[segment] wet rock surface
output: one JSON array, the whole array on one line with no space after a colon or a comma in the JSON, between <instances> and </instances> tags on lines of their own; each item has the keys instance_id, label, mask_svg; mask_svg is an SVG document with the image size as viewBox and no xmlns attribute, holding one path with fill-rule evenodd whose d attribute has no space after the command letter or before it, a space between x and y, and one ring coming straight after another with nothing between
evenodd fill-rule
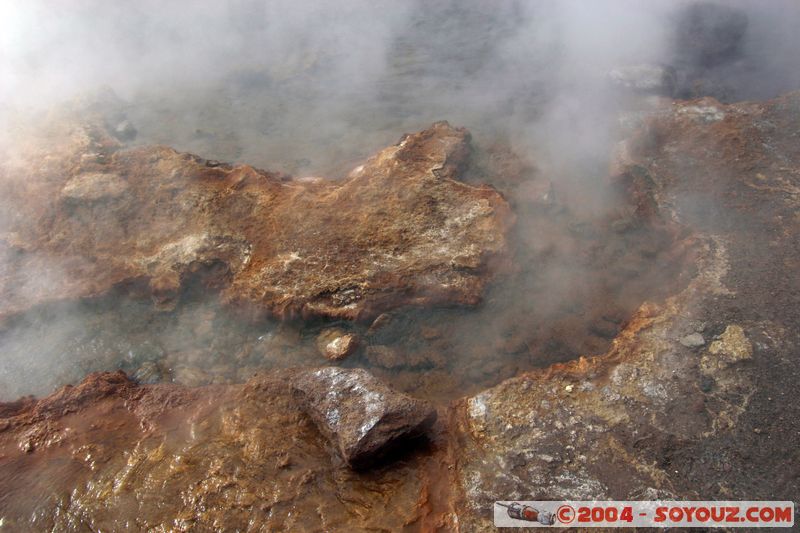
<instances>
[{"instance_id":1,"label":"wet rock surface","mask_svg":"<svg viewBox=\"0 0 800 533\"><path fill-rule=\"evenodd\" d=\"M334 367L326 367L321 369L303 372L296 377L292 384L294 397L313 420L322 433L333 442L344 461L353 468L362 469L378 462L392 452L398 452L404 447L412 447L414 439L425 436L436 419L436 411L430 403L416 399L392 389L363 369L345 369Z\"/></svg>"},{"instance_id":2,"label":"wet rock surface","mask_svg":"<svg viewBox=\"0 0 800 533\"><path fill-rule=\"evenodd\" d=\"M317 316L348 319L370 319L383 311L405 305L477 304L492 273L506 261L506 231L513 220L505 200L491 187L468 185L457 180L469 151L469 134L442 121L378 153L340 180L296 179L244 165L227 165L161 147L126 148L83 109L80 120L66 112L38 128L18 124L14 155L0 163L0 181L7 214L0 251L11 263L0 279L0 316L7 316L46 302L101 295L118 285L139 285L165 309L174 307L178 292L193 278L221 292L222 300L235 307L283 318ZM33 287L31 278L42 280Z\"/></svg>"},{"instance_id":3,"label":"wet rock surface","mask_svg":"<svg viewBox=\"0 0 800 533\"><path fill-rule=\"evenodd\" d=\"M674 237L664 249L623 248L662 261L680 257L684 280L664 301L641 304L633 316L608 308L608 294L620 294L638 279L635 267L624 282L599 295L597 334L614 337L595 357L583 344L571 351L587 354L537 371L516 372L488 357L471 359L467 375L510 374L511 380L453 401L430 431L430 443L393 462L365 471L354 471L300 407L289 385L300 372L274 369L241 385L136 385L120 374L96 374L43 400L27 398L0 404L0 510L9 527L64 530L141 528L187 530L231 528L357 530L361 529L493 531L491 507L496 499L795 499L800 492L796 465L800 464L800 410L793 391L800 380L797 271L800 261L798 206L800 94L794 93L769 102L724 105L712 99L677 102L638 117L607 182L630 200L630 209L618 216L620 238L652 239L646 227ZM364 334L367 347L344 362L355 365L373 358L398 380L425 387L446 377L435 357L452 349L451 320L414 322L396 312ZM541 346L526 326L504 332L496 352L519 354L557 351L558 345ZM263 336L272 357L296 361L299 352L287 349L303 335L288 324ZM410 331L424 350L391 342ZM595 229L584 224L572 227L575 242ZM575 336L574 320L567 317L560 340ZM321 361L315 345L319 329L312 335L309 361ZM510 203L522 212L530 207L510 193ZM586 259L610 258L619 246ZM543 224L560 216L555 209L546 212ZM565 239L555 227L540 234ZM633 252L622 262L637 263Z\"/></svg>"},{"instance_id":4,"label":"wet rock surface","mask_svg":"<svg viewBox=\"0 0 800 533\"><path fill-rule=\"evenodd\" d=\"M431 433L427 449L409 452L401 462L359 473L347 467L292 397L288 383L294 379L290 371L252 378L247 384L188 388L172 384L138 386L120 373L99 373L88 376L83 382L39 401L28 398L0 405L0 515L9 531L154 530L186 531L243 530L291 531L372 529L435 528L447 523L441 512L447 504L432 487L446 485L447 470L443 463L447 445L439 432Z\"/></svg>"}]
</instances>

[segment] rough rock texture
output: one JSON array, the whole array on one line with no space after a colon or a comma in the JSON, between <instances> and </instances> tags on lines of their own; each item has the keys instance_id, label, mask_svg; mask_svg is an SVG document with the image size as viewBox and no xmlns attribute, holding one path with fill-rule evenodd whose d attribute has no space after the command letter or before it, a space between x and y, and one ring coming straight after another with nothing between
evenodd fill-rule
<instances>
[{"instance_id":1,"label":"rough rock texture","mask_svg":"<svg viewBox=\"0 0 800 533\"><path fill-rule=\"evenodd\" d=\"M494 267L506 261L505 231L512 220L506 202L492 187L475 187L456 181L469 151L469 134L442 121L378 153L338 182L317 178L294 179L243 165L228 165L161 147L125 148L84 111L81 123L68 114L50 120L44 129L18 126L14 142L0 158L0 186L5 216L0 221L0 253L7 267L0 275L0 316L6 316L40 302L98 295L121 283L138 285L152 293L160 304L168 307L188 278L198 279L221 290L224 301L258 312L265 311L281 317L320 316L350 319L370 318L387 309L407 304L476 304Z\"/></svg>"},{"instance_id":2,"label":"rough rock texture","mask_svg":"<svg viewBox=\"0 0 800 533\"><path fill-rule=\"evenodd\" d=\"M445 489L448 477L444 460L446 445L440 433L432 432L430 445L389 466L359 473L347 467L296 404L289 389L292 373L278 373L257 377L245 385L190 388L173 385L136 386L120 372L89 375L84 382L38 401L26 399L0 406L0 517L8 531L327 531L435 529L446 523Z\"/></svg>"},{"instance_id":3,"label":"rough rock texture","mask_svg":"<svg viewBox=\"0 0 800 533\"><path fill-rule=\"evenodd\" d=\"M660 304L645 304L624 325L607 353L523 375L455 403L441 424L434 424L431 447L373 471L357 472L348 468L293 400L288 385L294 374L276 373L255 378L246 385L188 389L171 385L137 386L118 374L91 375L84 383L38 401L28 398L0 406L0 513L9 529L73 531L94 530L398 530L492 531L492 502L498 499L618 498L739 499L796 500L800 490L800 406L795 395L800 377L800 290L797 273L800 266L800 92L770 102L723 105L709 99L672 104L640 119L638 129L620 149L610 183L629 194L641 222L673 226L680 238L675 245L687 259L688 285ZM698 332L705 342L686 346L680 340Z\"/></svg>"},{"instance_id":4,"label":"rough rock texture","mask_svg":"<svg viewBox=\"0 0 800 533\"><path fill-rule=\"evenodd\" d=\"M333 366L301 373L292 384L294 396L313 420L322 433L333 442L346 463L355 468L363 468L378 462L391 451L397 451L414 439L425 435L436 419L436 412L431 404L393 390L363 369L344 369Z\"/></svg>"},{"instance_id":5,"label":"rough rock texture","mask_svg":"<svg viewBox=\"0 0 800 533\"><path fill-rule=\"evenodd\" d=\"M460 488L459 524L466 531L492 531L491 504L495 499L797 499L800 440L800 407L793 392L800 374L800 328L798 272L800 265L800 188L800 92L770 102L723 105L711 99L674 103L643 118L629 140L621 148L612 178L639 204L638 214L654 223L676 225L685 237L676 246L688 249L693 278L686 288L659 305L645 304L614 340L610 352L516 378L460 402L457 407L458 476ZM707 342L680 342L699 332Z\"/></svg>"}]
</instances>

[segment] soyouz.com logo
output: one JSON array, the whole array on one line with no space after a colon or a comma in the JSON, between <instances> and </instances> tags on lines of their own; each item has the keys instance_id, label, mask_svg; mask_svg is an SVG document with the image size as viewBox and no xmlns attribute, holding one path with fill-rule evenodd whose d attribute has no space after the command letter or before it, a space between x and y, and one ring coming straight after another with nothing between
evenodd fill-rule
<instances>
[{"instance_id":1,"label":"soyouz.com logo","mask_svg":"<svg viewBox=\"0 0 800 533\"><path fill-rule=\"evenodd\" d=\"M507 500L494 502L494 524L498 527L658 527L662 528L669 527L781 527L786 528L794 526L794 503L790 501L516 501Z\"/></svg>"}]
</instances>

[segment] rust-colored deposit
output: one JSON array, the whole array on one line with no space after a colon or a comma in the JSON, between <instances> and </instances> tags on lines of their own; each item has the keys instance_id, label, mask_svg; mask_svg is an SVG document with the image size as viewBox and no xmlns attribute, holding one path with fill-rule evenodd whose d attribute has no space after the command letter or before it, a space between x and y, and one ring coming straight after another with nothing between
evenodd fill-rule
<instances>
[{"instance_id":1,"label":"rust-colored deposit","mask_svg":"<svg viewBox=\"0 0 800 533\"><path fill-rule=\"evenodd\" d=\"M445 451L443 437L434 435L430 445L396 464L361 474L350 470L294 402L288 385L292 372L256 377L244 385L189 388L173 385L136 386L120 372L91 374L77 387L67 387L44 400L1 405L0 417L0 515L11 530L99 531L146 530L192 531L229 530L327 530L364 529L400 530L405 527L428 528L445 519L435 495L429 495L433 472L448 472L441 464Z\"/></svg>"},{"instance_id":2,"label":"rust-colored deposit","mask_svg":"<svg viewBox=\"0 0 800 533\"><path fill-rule=\"evenodd\" d=\"M506 231L512 219L506 202L492 187L468 185L456 180L470 150L468 132L442 121L385 149L336 182L315 177L295 179L244 165L227 165L163 147L125 148L98 123L66 114L50 119L45 128L19 128L13 148L8 148L0 165L0 184L5 212L1 251L7 267L0 278L0 315L6 316L40 302L98 295L121 283L144 285L162 306L170 305L186 280L196 275L222 291L222 299L237 306L282 317L315 316L363 320L400 305L476 304L495 267L506 260Z\"/></svg>"}]
</instances>

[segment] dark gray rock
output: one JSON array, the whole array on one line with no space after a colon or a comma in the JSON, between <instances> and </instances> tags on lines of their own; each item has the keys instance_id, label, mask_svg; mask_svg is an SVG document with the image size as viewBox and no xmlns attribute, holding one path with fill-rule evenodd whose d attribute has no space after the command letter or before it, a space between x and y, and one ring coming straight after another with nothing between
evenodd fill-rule
<instances>
[{"instance_id":1,"label":"dark gray rock","mask_svg":"<svg viewBox=\"0 0 800 533\"><path fill-rule=\"evenodd\" d=\"M436 419L436 410L429 402L413 398L405 394L395 391L363 369L345 369L334 366L299 373L292 384L293 395L307 414L311 417L319 429L337 448L341 456L350 467L357 469L365 468L387 458L390 453L398 450L411 441L426 434Z\"/></svg>"}]
</instances>

